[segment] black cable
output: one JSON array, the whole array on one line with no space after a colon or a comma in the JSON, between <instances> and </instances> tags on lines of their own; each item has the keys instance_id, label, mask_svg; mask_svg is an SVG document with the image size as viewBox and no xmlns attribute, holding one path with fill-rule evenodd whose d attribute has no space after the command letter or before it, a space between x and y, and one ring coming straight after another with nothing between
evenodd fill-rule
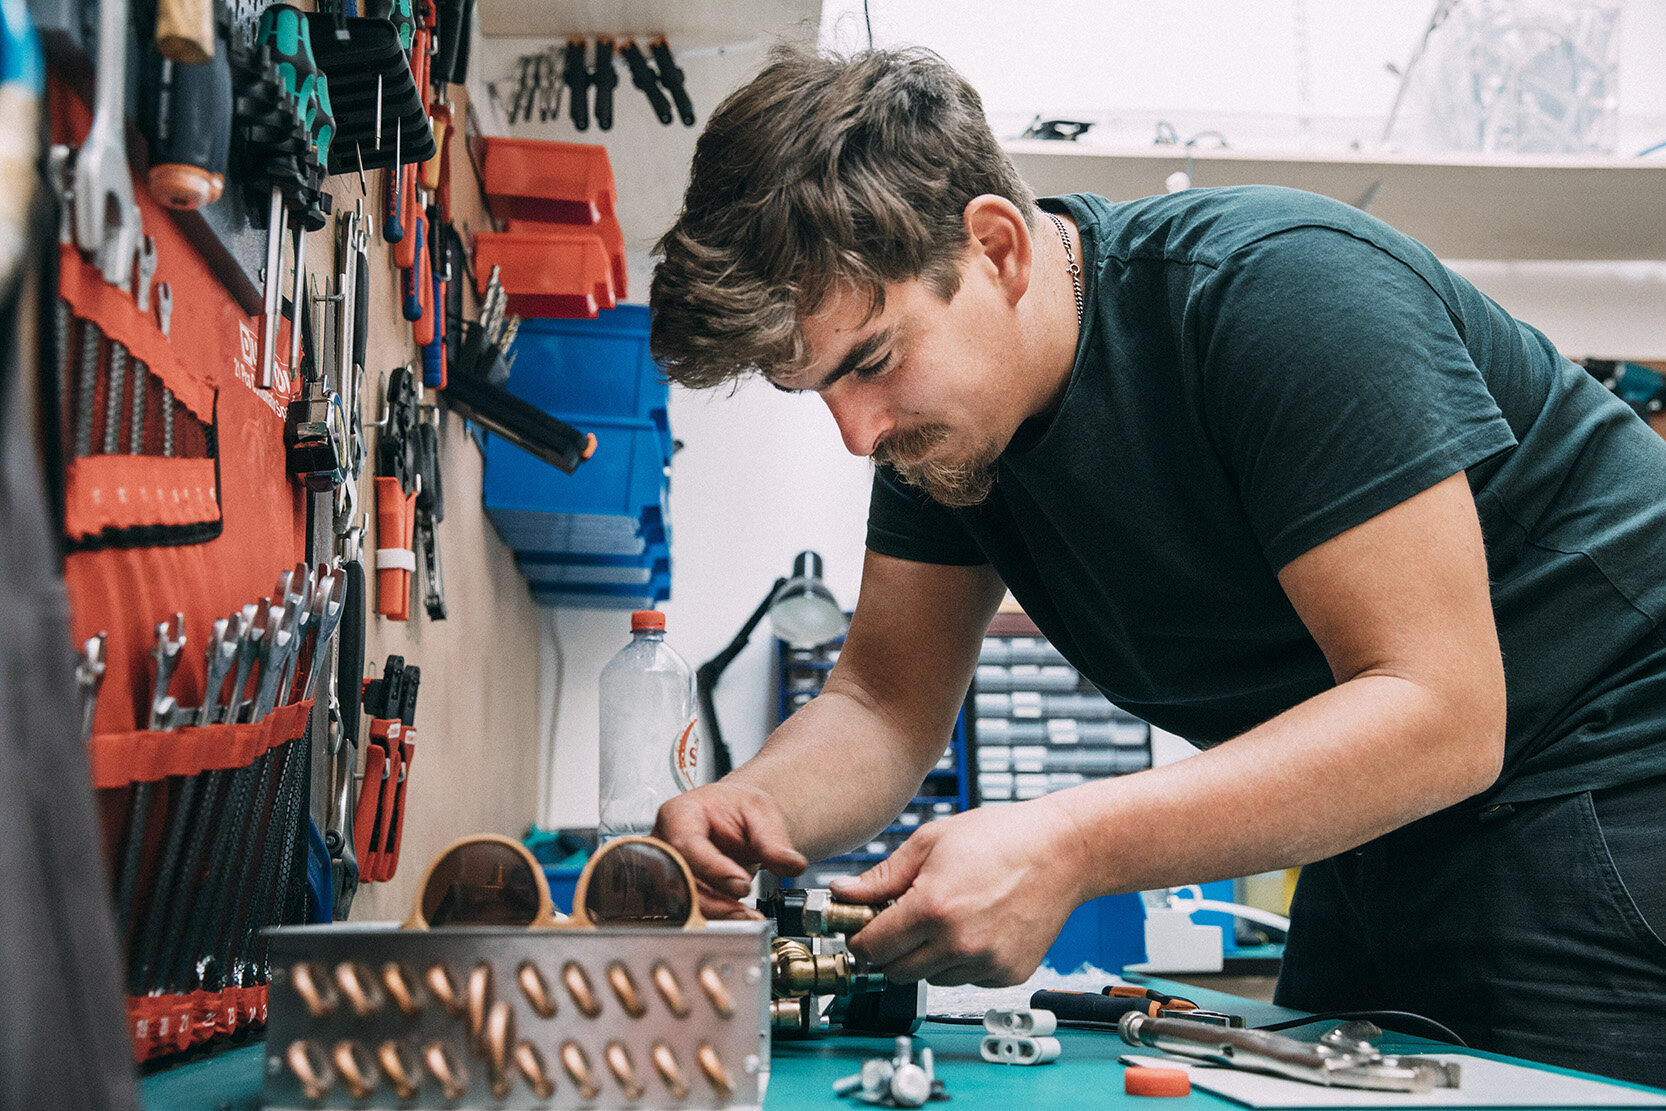
<instances>
[{"instance_id":1,"label":"black cable","mask_svg":"<svg viewBox=\"0 0 1666 1111\"><path fill-rule=\"evenodd\" d=\"M1378 1011L1339 1011L1316 1014L1296 1019L1253 1027L1268 1032L1282 1031L1326 1020L1366 1020L1388 1029L1390 1022L1399 1022L1396 1032L1429 1038L1469 1049L1464 1040L1447 1027L1435 1020L1410 1012L1382 1010ZM1090 1031L1115 1032L1117 1024L1075 1020L1059 1020L1058 1028ZM927 1015L924 1021L942 1024L982 1026L984 1018L944 1015ZM1416 1029L1404 1029L1409 1025Z\"/></svg>"},{"instance_id":2,"label":"black cable","mask_svg":"<svg viewBox=\"0 0 1666 1111\"><path fill-rule=\"evenodd\" d=\"M1391 1010L1369 1010L1365 1011L1339 1011L1320 1013L1297 1019L1255 1027L1267 1031L1279 1031L1331 1019L1370 1021L1388 1030L1392 1021L1402 1025L1392 1028L1401 1033L1427 1037L1465 1048L1469 1048L1466 1042L1457 1034L1436 1020L1410 1012ZM1406 1024L1420 1029L1405 1029Z\"/></svg>"},{"instance_id":3,"label":"black cable","mask_svg":"<svg viewBox=\"0 0 1666 1111\"><path fill-rule=\"evenodd\" d=\"M866 29L868 50L874 49L874 40L870 14L869 11L869 0L863 0L863 12Z\"/></svg>"}]
</instances>

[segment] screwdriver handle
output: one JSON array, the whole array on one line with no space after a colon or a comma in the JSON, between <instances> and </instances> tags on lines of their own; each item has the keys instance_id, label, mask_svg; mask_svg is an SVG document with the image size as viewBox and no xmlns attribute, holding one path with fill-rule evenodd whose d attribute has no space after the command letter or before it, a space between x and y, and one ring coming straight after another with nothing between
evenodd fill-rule
<instances>
[{"instance_id":1,"label":"screwdriver handle","mask_svg":"<svg viewBox=\"0 0 1666 1111\"><path fill-rule=\"evenodd\" d=\"M675 103L682 123L686 126L693 126L696 121L695 111L687 93L683 70L676 64L666 39L660 38L651 43L650 50L656 65L660 82L666 89Z\"/></svg>"},{"instance_id":2,"label":"screwdriver handle","mask_svg":"<svg viewBox=\"0 0 1666 1111\"><path fill-rule=\"evenodd\" d=\"M423 367L423 380L426 387L443 389L447 383L445 312L446 283L439 274L434 274L432 280L432 304L430 315L433 322L433 336L431 341L422 347Z\"/></svg>"},{"instance_id":3,"label":"screwdriver handle","mask_svg":"<svg viewBox=\"0 0 1666 1111\"><path fill-rule=\"evenodd\" d=\"M585 40L576 38L567 40L564 51L563 82L569 90L569 101L570 119L576 129L582 131L589 128L589 107L588 94L590 75L585 63L586 45Z\"/></svg>"},{"instance_id":4,"label":"screwdriver handle","mask_svg":"<svg viewBox=\"0 0 1666 1111\"><path fill-rule=\"evenodd\" d=\"M366 17L387 19L394 24L401 50L408 53L411 47L416 26L412 13L411 0L368 0L364 8Z\"/></svg>"},{"instance_id":5,"label":"screwdriver handle","mask_svg":"<svg viewBox=\"0 0 1666 1111\"><path fill-rule=\"evenodd\" d=\"M402 240L404 233L404 222L402 210L404 169L403 165L393 165L383 171L383 204L382 237L388 244L397 244Z\"/></svg>"},{"instance_id":6,"label":"screwdriver handle","mask_svg":"<svg viewBox=\"0 0 1666 1111\"><path fill-rule=\"evenodd\" d=\"M614 91L619 82L614 63L614 41L610 38L598 38L595 51L595 65L590 77L590 84L595 88L594 113L597 125L602 131L611 130L614 118Z\"/></svg>"},{"instance_id":7,"label":"screwdriver handle","mask_svg":"<svg viewBox=\"0 0 1666 1111\"><path fill-rule=\"evenodd\" d=\"M157 102L165 106L166 118L157 119L148 182L151 193L162 205L177 210L196 210L219 199L224 187L232 124L232 82L227 50L221 48L201 64L162 63L160 79L165 88Z\"/></svg>"},{"instance_id":8,"label":"screwdriver handle","mask_svg":"<svg viewBox=\"0 0 1666 1111\"><path fill-rule=\"evenodd\" d=\"M307 20L298 8L284 3L274 3L262 12L257 44L269 47L277 67L279 78L295 99L303 121L310 131L313 115L316 110L316 91L319 74L311 46Z\"/></svg>"},{"instance_id":9,"label":"screwdriver handle","mask_svg":"<svg viewBox=\"0 0 1666 1111\"><path fill-rule=\"evenodd\" d=\"M354 298L354 333L352 339L354 365L361 369L365 366L367 351L368 329L369 270L368 257L361 253L356 268Z\"/></svg>"},{"instance_id":10,"label":"screwdriver handle","mask_svg":"<svg viewBox=\"0 0 1666 1111\"><path fill-rule=\"evenodd\" d=\"M640 48L634 41L627 40L619 48L620 55L624 58L630 71L633 83L648 99L656 116L662 124L669 125L673 119L671 105L659 86L657 77Z\"/></svg>"},{"instance_id":11,"label":"screwdriver handle","mask_svg":"<svg viewBox=\"0 0 1666 1111\"><path fill-rule=\"evenodd\" d=\"M215 26L212 0L158 0L155 33L156 47L163 57L178 64L200 65L209 61L215 54Z\"/></svg>"},{"instance_id":12,"label":"screwdriver handle","mask_svg":"<svg viewBox=\"0 0 1666 1111\"><path fill-rule=\"evenodd\" d=\"M424 241L438 232L423 218L419 218L418 245L418 255L415 268L416 291L418 298L419 315L413 322L413 334L418 347L425 347L432 342L437 332L432 301L433 291L433 276L430 252L424 248Z\"/></svg>"},{"instance_id":13,"label":"screwdriver handle","mask_svg":"<svg viewBox=\"0 0 1666 1111\"><path fill-rule=\"evenodd\" d=\"M336 127L328 91L327 75L320 73L316 79L314 109L309 124L309 132L317 152L320 164L328 175L329 153Z\"/></svg>"},{"instance_id":14,"label":"screwdriver handle","mask_svg":"<svg viewBox=\"0 0 1666 1111\"><path fill-rule=\"evenodd\" d=\"M425 221L419 214L416 224L415 239L416 255L412 265L404 269L402 292L403 296L402 311L406 320L414 322L420 320L423 314L423 300L420 281L420 273L423 267L421 262L427 257L424 249Z\"/></svg>"}]
</instances>

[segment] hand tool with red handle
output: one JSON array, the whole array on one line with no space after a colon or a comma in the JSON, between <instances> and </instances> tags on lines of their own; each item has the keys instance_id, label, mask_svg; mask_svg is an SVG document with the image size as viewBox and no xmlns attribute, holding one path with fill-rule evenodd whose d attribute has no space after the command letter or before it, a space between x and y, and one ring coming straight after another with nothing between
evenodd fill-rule
<instances>
[{"instance_id":1,"label":"hand tool with red handle","mask_svg":"<svg viewBox=\"0 0 1666 1111\"><path fill-rule=\"evenodd\" d=\"M403 656L389 656L382 677L364 682L363 712L371 719L366 738L366 767L354 817L353 834L361 882L374 882L382 869L383 837L391 817L397 747L403 723L397 716L401 702L405 670Z\"/></svg>"},{"instance_id":2,"label":"hand tool with red handle","mask_svg":"<svg viewBox=\"0 0 1666 1111\"><path fill-rule=\"evenodd\" d=\"M390 821L383 842L384 851L378 878L384 881L393 879L398 863L403 831L407 789L417 736L414 721L420 681L420 668L412 666L405 669L401 692L399 750L399 765L396 773L390 777L390 787L393 792Z\"/></svg>"}]
</instances>

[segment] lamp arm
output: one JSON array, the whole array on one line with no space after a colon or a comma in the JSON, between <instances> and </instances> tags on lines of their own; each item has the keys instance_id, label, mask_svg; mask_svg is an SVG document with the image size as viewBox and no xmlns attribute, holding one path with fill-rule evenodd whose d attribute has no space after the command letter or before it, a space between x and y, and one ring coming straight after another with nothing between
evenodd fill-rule
<instances>
[{"instance_id":1,"label":"lamp arm","mask_svg":"<svg viewBox=\"0 0 1666 1111\"><path fill-rule=\"evenodd\" d=\"M775 580L763 599L728 645L719 653L699 666L696 671L697 695L710 732L713 751L714 778L721 778L733 770L732 755L722 736L715 709L713 693L720 676L746 646L751 635L765 615L776 593L788 579L782 577Z\"/></svg>"}]
</instances>

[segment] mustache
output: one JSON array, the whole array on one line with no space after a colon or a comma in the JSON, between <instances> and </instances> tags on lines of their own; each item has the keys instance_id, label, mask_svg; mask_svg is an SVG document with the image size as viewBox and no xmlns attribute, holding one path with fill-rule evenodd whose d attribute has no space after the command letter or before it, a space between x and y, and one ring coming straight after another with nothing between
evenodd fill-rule
<instances>
[{"instance_id":1,"label":"mustache","mask_svg":"<svg viewBox=\"0 0 1666 1111\"><path fill-rule=\"evenodd\" d=\"M948 427L938 424L930 424L893 433L882 440L872 451L871 458L876 462L890 466L895 466L919 459L947 440L949 433Z\"/></svg>"}]
</instances>

